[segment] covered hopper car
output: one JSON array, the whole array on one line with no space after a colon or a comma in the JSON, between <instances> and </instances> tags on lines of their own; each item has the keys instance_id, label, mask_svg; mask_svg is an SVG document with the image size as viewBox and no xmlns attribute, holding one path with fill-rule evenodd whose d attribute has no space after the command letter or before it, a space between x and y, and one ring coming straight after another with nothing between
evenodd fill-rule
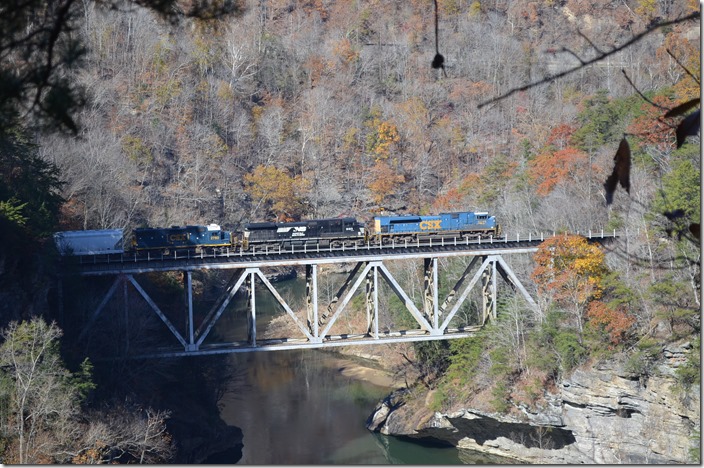
<instances>
[{"instance_id":1,"label":"covered hopper car","mask_svg":"<svg viewBox=\"0 0 704 468\"><path fill-rule=\"evenodd\" d=\"M105 230L63 231L54 233L54 241L58 251L62 255L92 255L124 253L123 238L123 232L119 229L107 229Z\"/></svg>"}]
</instances>

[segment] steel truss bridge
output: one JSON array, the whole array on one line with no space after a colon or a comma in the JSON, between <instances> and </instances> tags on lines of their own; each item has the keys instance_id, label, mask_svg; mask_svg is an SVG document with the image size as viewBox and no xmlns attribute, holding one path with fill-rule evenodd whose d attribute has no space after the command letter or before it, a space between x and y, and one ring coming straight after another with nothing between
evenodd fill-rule
<instances>
[{"instance_id":1,"label":"steel truss bridge","mask_svg":"<svg viewBox=\"0 0 704 468\"><path fill-rule=\"evenodd\" d=\"M152 351L132 350L123 357L134 358L164 357L328 347L352 345L409 342L469 337L479 331L487 320L497 316L497 283L500 278L524 298L530 308L537 308L537 304L506 261L505 257L536 252L540 243L556 234L507 237L501 239L481 238L472 241L462 238L445 238L434 241L331 249L296 247L285 251L267 249L253 252L229 251L213 253L174 250L171 255L140 255L132 253L74 257L67 257L66 270L84 277L116 276L112 284L80 333L79 341L85 338L120 286L124 290L125 317L127 317L127 291L130 284L168 329L175 340L172 345ZM138 282L135 274L183 271L185 325L177 328ZM292 328L298 332L298 336L263 339L257 335L257 303L255 299L255 286L258 280L284 309ZM201 270L232 270L233 274L219 298L202 320L194 319L192 272ZM262 268L305 266L305 313L297 314L262 272ZM241 289L247 305L247 340L221 343L204 342ZM379 329L379 294L381 280L385 282L400 300L418 325L416 329L397 330ZM418 308L408 293L387 267L387 263L397 260L414 260L423 262L422 308ZM322 265L355 264L332 299L321 308L319 299L318 270ZM439 258L466 257L469 263L445 297L439 297ZM357 319L359 331L342 333L333 328L343 314L351 315L349 304L363 282L365 286L366 321ZM449 325L475 286L481 288L482 308L479 324L454 328ZM606 242L617 237L616 233L590 232L583 235L591 242ZM60 304L66 292L60 280Z\"/></svg>"}]
</instances>

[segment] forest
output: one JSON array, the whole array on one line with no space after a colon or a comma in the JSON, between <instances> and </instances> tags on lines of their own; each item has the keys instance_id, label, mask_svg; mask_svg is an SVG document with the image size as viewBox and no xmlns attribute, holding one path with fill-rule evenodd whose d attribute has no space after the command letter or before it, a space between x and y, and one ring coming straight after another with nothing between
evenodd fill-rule
<instances>
[{"instance_id":1,"label":"forest","mask_svg":"<svg viewBox=\"0 0 704 468\"><path fill-rule=\"evenodd\" d=\"M5 37L0 39L0 289L0 402L0 456L4 463L170 461L174 448L165 426L169 411L133 406L126 408L98 404L89 361L62 362L49 281L52 274L51 234L56 231L216 223L236 231L251 221L281 221L350 216L366 221L378 214L428 214L464 210L490 211L507 232L557 232L567 234L544 245L522 272L540 303L539 313L511 301L501 304L502 317L476 338L416 346L415 363L424 386L438 390L433 404L438 410L469 404L492 411L509 411L514 403L535 404L544 389L584 362L622 356L635 377L646 380L664 344L688 339L694 350L678 372L681 393L699 384L701 152L698 130L679 138L677 127L695 109L700 95L700 6L696 1L612 0L423 0L57 1L32 0L0 6ZM27 365L37 359L17 343L42 343L46 374L23 389L18 384L27 368L13 364L20 353ZM628 146L628 181L609 195L604 187L625 140ZM614 245L599 249L573 234L604 229L621 233ZM38 391L51 383L66 399L49 401ZM99 411L125 415L118 423L101 425ZM80 439L65 429L78 421L86 429ZM49 416L51 404L61 408L61 418ZM438 53L444 60L441 68L431 66ZM669 112L689 102L684 112Z\"/></svg>"}]
</instances>

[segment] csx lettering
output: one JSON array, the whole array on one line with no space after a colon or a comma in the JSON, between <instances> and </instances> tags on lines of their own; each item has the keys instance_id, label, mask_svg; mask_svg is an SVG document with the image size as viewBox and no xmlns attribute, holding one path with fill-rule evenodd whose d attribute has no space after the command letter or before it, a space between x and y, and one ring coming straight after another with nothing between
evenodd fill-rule
<instances>
[{"instance_id":1,"label":"csx lettering","mask_svg":"<svg viewBox=\"0 0 704 468\"><path fill-rule=\"evenodd\" d=\"M441 220L427 220L425 221L421 221L419 226L421 230L428 230L441 229Z\"/></svg>"}]
</instances>

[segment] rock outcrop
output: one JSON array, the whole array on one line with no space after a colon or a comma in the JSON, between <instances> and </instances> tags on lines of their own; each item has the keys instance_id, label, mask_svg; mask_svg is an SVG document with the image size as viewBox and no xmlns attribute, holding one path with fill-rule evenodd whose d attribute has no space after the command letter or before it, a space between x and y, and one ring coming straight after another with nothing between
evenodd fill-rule
<instances>
[{"instance_id":1,"label":"rock outcrop","mask_svg":"<svg viewBox=\"0 0 704 468\"><path fill-rule=\"evenodd\" d=\"M368 428L385 434L447 442L455 446L511 458L521 462L559 464L588 463L610 464L687 463L691 447L698 442L692 439L693 431L700 426L700 396L699 385L685 393L675 388L674 371L688 351L688 344L666 348L657 373L646 380L635 378L625 372L622 365L612 361L587 368L576 369L560 382L556 392L545 395L545 402L538 412L521 406L522 417L510 416L467 409L448 414L433 412L419 398L410 398L409 390L398 390L383 400L368 421Z\"/></svg>"}]
</instances>

